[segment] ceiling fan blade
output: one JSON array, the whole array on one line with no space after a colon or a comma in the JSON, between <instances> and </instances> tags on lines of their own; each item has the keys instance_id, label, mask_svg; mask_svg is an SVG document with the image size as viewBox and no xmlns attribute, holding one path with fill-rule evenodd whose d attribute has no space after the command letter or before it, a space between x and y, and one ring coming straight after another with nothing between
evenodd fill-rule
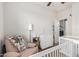
<instances>
[{"instance_id":1,"label":"ceiling fan blade","mask_svg":"<svg viewBox=\"0 0 79 59\"><path fill-rule=\"evenodd\" d=\"M66 2L61 2L61 4L64 4Z\"/></svg>"},{"instance_id":2,"label":"ceiling fan blade","mask_svg":"<svg viewBox=\"0 0 79 59\"><path fill-rule=\"evenodd\" d=\"M50 6L52 2L50 2L46 5L49 6Z\"/></svg>"}]
</instances>

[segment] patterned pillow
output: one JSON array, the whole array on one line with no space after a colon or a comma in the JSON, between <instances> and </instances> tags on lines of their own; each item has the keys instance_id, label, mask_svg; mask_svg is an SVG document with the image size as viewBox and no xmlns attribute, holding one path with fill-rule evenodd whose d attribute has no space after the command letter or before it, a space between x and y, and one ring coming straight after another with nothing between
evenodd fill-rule
<instances>
[{"instance_id":1,"label":"patterned pillow","mask_svg":"<svg viewBox=\"0 0 79 59\"><path fill-rule=\"evenodd\" d=\"M19 52L24 51L26 48L27 50L27 42L25 42L25 40L20 36L17 36L9 38L11 43L12 43L12 45L16 47Z\"/></svg>"}]
</instances>

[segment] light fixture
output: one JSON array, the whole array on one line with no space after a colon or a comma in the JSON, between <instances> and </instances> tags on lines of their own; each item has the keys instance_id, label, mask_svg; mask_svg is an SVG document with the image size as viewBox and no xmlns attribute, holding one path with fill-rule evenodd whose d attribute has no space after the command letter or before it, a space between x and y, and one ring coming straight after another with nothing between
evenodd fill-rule
<instances>
[{"instance_id":1,"label":"light fixture","mask_svg":"<svg viewBox=\"0 0 79 59\"><path fill-rule=\"evenodd\" d=\"M31 43L32 41L32 36L31 38L33 28L33 24L29 24L28 28L29 32L29 37Z\"/></svg>"}]
</instances>

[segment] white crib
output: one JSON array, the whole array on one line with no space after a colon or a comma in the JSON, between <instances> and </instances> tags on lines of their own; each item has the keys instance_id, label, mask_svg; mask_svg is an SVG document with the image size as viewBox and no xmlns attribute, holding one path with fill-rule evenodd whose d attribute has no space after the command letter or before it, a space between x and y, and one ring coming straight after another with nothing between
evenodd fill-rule
<instances>
[{"instance_id":1,"label":"white crib","mask_svg":"<svg viewBox=\"0 0 79 59\"><path fill-rule=\"evenodd\" d=\"M79 49L77 49L79 45L79 44L75 43L73 42L75 41L68 39L70 38L60 38L60 42L61 41L59 45L56 46L45 50L37 53L30 56L28 57L78 57L78 52L77 54L78 50Z\"/></svg>"},{"instance_id":2,"label":"white crib","mask_svg":"<svg viewBox=\"0 0 79 59\"><path fill-rule=\"evenodd\" d=\"M62 47L67 44L64 44L66 43L59 45L58 45L54 47L47 49L43 51L42 51L30 56L31 57L66 57L68 55L63 54L61 51Z\"/></svg>"}]
</instances>

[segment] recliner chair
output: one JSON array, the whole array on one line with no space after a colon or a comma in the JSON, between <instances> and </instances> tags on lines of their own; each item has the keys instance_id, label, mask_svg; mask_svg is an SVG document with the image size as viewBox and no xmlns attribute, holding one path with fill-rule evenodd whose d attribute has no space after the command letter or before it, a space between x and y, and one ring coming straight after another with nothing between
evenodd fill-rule
<instances>
[{"instance_id":1,"label":"recliner chair","mask_svg":"<svg viewBox=\"0 0 79 59\"><path fill-rule=\"evenodd\" d=\"M34 43L28 43L28 46L29 48L21 52L18 52L18 51L11 43L8 39L9 38L5 39L5 43L6 53L5 52L4 57L27 57L38 52L38 48L37 45L36 47Z\"/></svg>"}]
</instances>

